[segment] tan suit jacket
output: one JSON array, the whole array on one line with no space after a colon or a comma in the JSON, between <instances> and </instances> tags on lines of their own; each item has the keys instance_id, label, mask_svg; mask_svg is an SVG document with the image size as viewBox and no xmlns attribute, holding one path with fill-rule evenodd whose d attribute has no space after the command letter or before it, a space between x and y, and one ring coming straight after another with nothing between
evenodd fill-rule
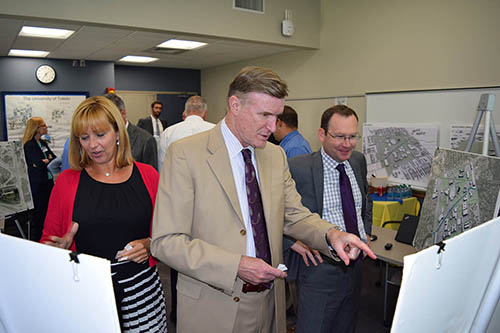
<instances>
[{"instance_id":1,"label":"tan suit jacket","mask_svg":"<svg viewBox=\"0 0 500 333\"><path fill-rule=\"evenodd\" d=\"M246 231L241 212L229 158L219 123L214 129L177 141L170 146L162 169L154 215L151 250L155 257L180 272L177 285L178 297L177 332L232 332L236 316L239 298L244 297L241 291L242 281L236 276L240 259L246 252ZM300 240L325 253L329 253L324 235L331 226L302 206L300 197L296 190L288 168L286 155L282 149L268 142L264 148L255 150L258 171L270 245L273 266L283 263L282 252L283 233ZM286 332L284 285L283 280L276 280L274 284L276 332Z\"/></svg>"}]
</instances>

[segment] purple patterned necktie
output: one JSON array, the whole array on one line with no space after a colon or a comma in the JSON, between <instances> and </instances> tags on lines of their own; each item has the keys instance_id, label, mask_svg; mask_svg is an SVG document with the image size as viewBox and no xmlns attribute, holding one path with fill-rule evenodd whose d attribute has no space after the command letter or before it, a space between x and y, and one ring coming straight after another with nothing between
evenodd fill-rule
<instances>
[{"instance_id":1,"label":"purple patterned necktie","mask_svg":"<svg viewBox=\"0 0 500 333\"><path fill-rule=\"evenodd\" d=\"M339 172L339 184L341 196L342 207L346 229L347 232L357 235L359 238L359 235L356 210L352 191L351 184L345 170L344 163L339 163L336 168Z\"/></svg>"},{"instance_id":2,"label":"purple patterned necktie","mask_svg":"<svg viewBox=\"0 0 500 333\"><path fill-rule=\"evenodd\" d=\"M248 149L243 149L242 153L245 164L245 181L251 222L256 252L256 257L262 259L269 264L271 264L271 259L268 236L260 191L251 157L251 151Z\"/></svg>"}]
</instances>

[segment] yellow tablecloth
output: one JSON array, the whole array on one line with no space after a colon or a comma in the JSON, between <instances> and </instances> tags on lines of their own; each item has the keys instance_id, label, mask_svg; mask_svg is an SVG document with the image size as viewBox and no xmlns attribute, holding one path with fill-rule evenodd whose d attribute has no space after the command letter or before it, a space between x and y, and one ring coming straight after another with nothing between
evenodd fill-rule
<instances>
[{"instance_id":1,"label":"yellow tablecloth","mask_svg":"<svg viewBox=\"0 0 500 333\"><path fill-rule=\"evenodd\" d=\"M382 227L382 224L387 221L401 221L404 215L405 214L418 215L420 204L415 197L409 197L411 198L404 199L402 205L397 201L373 201L373 225ZM400 224L387 224L386 227L394 230L398 230Z\"/></svg>"}]
</instances>

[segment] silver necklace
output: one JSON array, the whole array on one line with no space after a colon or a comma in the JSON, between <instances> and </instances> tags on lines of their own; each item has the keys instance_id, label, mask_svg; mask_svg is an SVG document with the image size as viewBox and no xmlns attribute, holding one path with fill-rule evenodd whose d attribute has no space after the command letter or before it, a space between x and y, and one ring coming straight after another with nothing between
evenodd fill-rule
<instances>
[{"instance_id":1,"label":"silver necklace","mask_svg":"<svg viewBox=\"0 0 500 333\"><path fill-rule=\"evenodd\" d=\"M107 177L111 176L109 175L111 174L106 172L105 175Z\"/></svg>"}]
</instances>

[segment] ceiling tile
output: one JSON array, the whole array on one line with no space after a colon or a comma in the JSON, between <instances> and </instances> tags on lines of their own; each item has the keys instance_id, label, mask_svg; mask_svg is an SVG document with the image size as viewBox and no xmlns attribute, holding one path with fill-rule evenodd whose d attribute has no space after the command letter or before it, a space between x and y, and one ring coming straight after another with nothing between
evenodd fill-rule
<instances>
[{"instance_id":1,"label":"ceiling tile","mask_svg":"<svg viewBox=\"0 0 500 333\"><path fill-rule=\"evenodd\" d=\"M142 66L155 67L165 67L198 69L222 65L292 50L296 48L262 44L252 41L231 40L209 36L165 32L137 30L126 28L108 27L89 25L82 25L78 23L60 23L47 20L27 20L0 18L0 56L6 56L11 48L37 49L50 51L49 58L64 59L80 59L106 61L116 61L126 55L139 55L157 57L158 61ZM37 26L75 30L75 33L66 40L38 38L19 37L18 33L23 25ZM180 54L167 54L153 50L157 45L171 38L194 40L208 43L208 45L198 49L184 52Z\"/></svg>"}]
</instances>

